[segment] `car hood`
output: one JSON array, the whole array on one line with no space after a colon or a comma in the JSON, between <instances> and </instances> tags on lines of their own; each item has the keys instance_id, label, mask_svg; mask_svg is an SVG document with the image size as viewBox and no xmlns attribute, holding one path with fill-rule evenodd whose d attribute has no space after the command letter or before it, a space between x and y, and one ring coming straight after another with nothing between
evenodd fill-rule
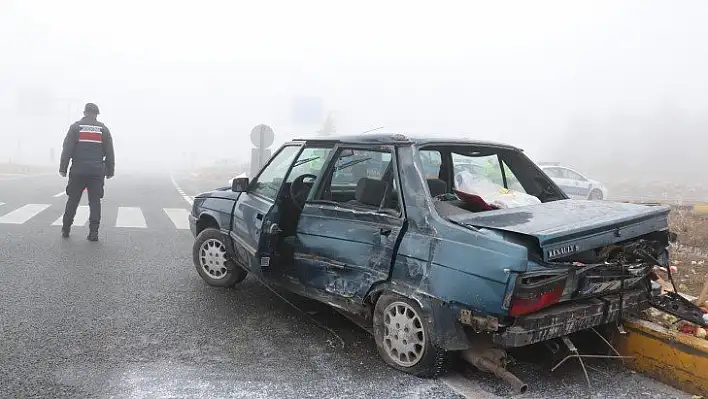
<instances>
[{"instance_id":1,"label":"car hood","mask_svg":"<svg viewBox=\"0 0 708 399\"><path fill-rule=\"evenodd\" d=\"M536 205L466 214L457 214L450 218L453 222L479 228L486 228L515 233L534 237L543 251L544 260L549 260L638 237L651 232L668 228L669 207L663 206L651 206L603 201L575 200L559 200Z\"/></svg>"}]
</instances>

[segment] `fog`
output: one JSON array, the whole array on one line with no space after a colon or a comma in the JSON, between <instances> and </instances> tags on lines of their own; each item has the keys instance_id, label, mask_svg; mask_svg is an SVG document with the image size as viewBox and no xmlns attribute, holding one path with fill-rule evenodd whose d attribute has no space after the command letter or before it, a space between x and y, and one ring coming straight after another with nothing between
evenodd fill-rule
<instances>
[{"instance_id":1,"label":"fog","mask_svg":"<svg viewBox=\"0 0 708 399\"><path fill-rule=\"evenodd\" d=\"M312 135L321 129L327 115L332 115L338 133L356 133L382 126L381 131L502 141L520 146L536 161L559 160L609 178L622 174L666 179L687 178L686 168L697 171L708 166L704 156L708 123L708 4L704 1L492 2L488 1L448 3L388 1L326 2L147 1L3 0L0 4L0 162L56 165L68 124L80 118L83 104L95 101L102 111L99 118L113 131L117 171L201 167L218 161L247 162L250 151L249 131L261 122L274 128L277 145L294 137Z\"/></svg>"}]
</instances>

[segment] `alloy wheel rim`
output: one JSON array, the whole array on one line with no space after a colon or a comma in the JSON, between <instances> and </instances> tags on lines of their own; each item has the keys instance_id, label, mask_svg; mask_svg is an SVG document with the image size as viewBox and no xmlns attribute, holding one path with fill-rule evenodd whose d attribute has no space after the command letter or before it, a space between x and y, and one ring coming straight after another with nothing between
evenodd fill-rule
<instances>
[{"instance_id":1,"label":"alloy wheel rim","mask_svg":"<svg viewBox=\"0 0 708 399\"><path fill-rule=\"evenodd\" d=\"M202 270L211 278L215 280L223 279L228 274L228 270L226 266L227 259L226 256L226 250L221 241L214 239L210 239L205 241L200 248L199 259Z\"/></svg>"},{"instance_id":2,"label":"alloy wheel rim","mask_svg":"<svg viewBox=\"0 0 708 399\"><path fill-rule=\"evenodd\" d=\"M383 346L390 359L397 364L404 367L413 367L421 361L425 348L426 338L422 320L418 313L409 304L398 301L388 305L384 311L383 320L384 329L383 336Z\"/></svg>"}]
</instances>

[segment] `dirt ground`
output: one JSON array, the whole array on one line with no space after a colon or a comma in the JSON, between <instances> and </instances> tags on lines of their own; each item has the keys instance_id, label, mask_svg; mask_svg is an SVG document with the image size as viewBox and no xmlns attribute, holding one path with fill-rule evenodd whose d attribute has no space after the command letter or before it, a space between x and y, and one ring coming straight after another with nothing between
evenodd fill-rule
<instances>
[{"instance_id":1,"label":"dirt ground","mask_svg":"<svg viewBox=\"0 0 708 399\"><path fill-rule=\"evenodd\" d=\"M678 234L677 245L670 250L670 262L679 270L673 275L680 292L696 296L698 296L708 275L708 215L695 215L691 210L673 209L670 215L670 227L672 231Z\"/></svg>"}]
</instances>

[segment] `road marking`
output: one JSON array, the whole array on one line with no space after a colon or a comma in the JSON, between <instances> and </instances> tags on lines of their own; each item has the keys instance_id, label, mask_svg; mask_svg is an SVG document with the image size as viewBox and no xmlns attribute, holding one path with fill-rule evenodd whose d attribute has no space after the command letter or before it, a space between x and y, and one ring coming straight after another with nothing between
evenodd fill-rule
<instances>
[{"instance_id":1,"label":"road marking","mask_svg":"<svg viewBox=\"0 0 708 399\"><path fill-rule=\"evenodd\" d=\"M0 182L11 181L29 178L38 177L44 177L52 175L54 175L54 173L45 173L41 174L25 175L11 174L13 175L7 174L0 174Z\"/></svg>"},{"instance_id":2,"label":"road marking","mask_svg":"<svg viewBox=\"0 0 708 399\"><path fill-rule=\"evenodd\" d=\"M193 203L193 199L187 195L186 194L179 186L175 180L173 175L171 174L170 173L170 177L173 184L176 189L185 201L186 201L191 207Z\"/></svg>"},{"instance_id":3,"label":"road marking","mask_svg":"<svg viewBox=\"0 0 708 399\"><path fill-rule=\"evenodd\" d=\"M54 195L52 196L55 198L57 198L65 195L65 191L63 191Z\"/></svg>"},{"instance_id":4,"label":"road marking","mask_svg":"<svg viewBox=\"0 0 708 399\"><path fill-rule=\"evenodd\" d=\"M163 208L164 211L171 220L177 229L185 229L185 230L190 228L189 224L188 215L191 213L187 210L182 208Z\"/></svg>"},{"instance_id":5,"label":"road marking","mask_svg":"<svg viewBox=\"0 0 708 399\"><path fill-rule=\"evenodd\" d=\"M0 224L22 224L46 209L50 207L50 204L28 204L11 212L1 217L0 218Z\"/></svg>"},{"instance_id":6,"label":"road marking","mask_svg":"<svg viewBox=\"0 0 708 399\"><path fill-rule=\"evenodd\" d=\"M146 228L147 227L142 211L137 207L119 207L117 216L116 227Z\"/></svg>"},{"instance_id":7,"label":"road marking","mask_svg":"<svg viewBox=\"0 0 708 399\"><path fill-rule=\"evenodd\" d=\"M482 389L476 382L465 377L458 373L450 371L439 379L456 393L466 398L479 398L492 399L501 398L501 397L488 392Z\"/></svg>"},{"instance_id":8,"label":"road marking","mask_svg":"<svg viewBox=\"0 0 708 399\"><path fill-rule=\"evenodd\" d=\"M90 212L88 206L79 206L75 215L73 225L76 226L84 226L88 220ZM63 226L63 216L61 216L51 225L56 226Z\"/></svg>"}]
</instances>

